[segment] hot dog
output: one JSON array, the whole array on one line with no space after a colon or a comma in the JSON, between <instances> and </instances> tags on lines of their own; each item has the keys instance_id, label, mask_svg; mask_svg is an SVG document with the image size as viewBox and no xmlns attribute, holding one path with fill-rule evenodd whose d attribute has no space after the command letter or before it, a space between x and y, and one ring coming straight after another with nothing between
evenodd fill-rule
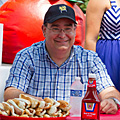
<instances>
[{"instance_id":1,"label":"hot dog","mask_svg":"<svg viewBox=\"0 0 120 120\"><path fill-rule=\"evenodd\" d=\"M8 103L12 106L13 106L14 109L16 114L19 115L23 115L24 114L24 110L18 107L16 103L13 101L17 101L14 99L15 100L11 99L10 99L6 102Z\"/></svg>"},{"instance_id":2,"label":"hot dog","mask_svg":"<svg viewBox=\"0 0 120 120\"><path fill-rule=\"evenodd\" d=\"M26 100L30 101L31 104L31 108L37 108L38 104L39 104L39 100L33 98L24 94L20 94L20 98L26 99Z\"/></svg>"}]
</instances>

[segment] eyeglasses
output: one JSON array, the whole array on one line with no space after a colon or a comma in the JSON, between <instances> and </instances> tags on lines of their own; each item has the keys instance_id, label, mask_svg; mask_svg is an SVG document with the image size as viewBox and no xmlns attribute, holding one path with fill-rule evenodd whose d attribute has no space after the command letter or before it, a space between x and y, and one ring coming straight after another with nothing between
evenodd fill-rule
<instances>
[{"instance_id":1,"label":"eyeglasses","mask_svg":"<svg viewBox=\"0 0 120 120\"><path fill-rule=\"evenodd\" d=\"M54 27L52 28L48 28L46 25L46 29L47 28L53 32L55 34L60 34L61 30L62 31L67 34L68 34L74 30L76 29L76 27L72 28L69 27L67 28L62 29Z\"/></svg>"}]
</instances>

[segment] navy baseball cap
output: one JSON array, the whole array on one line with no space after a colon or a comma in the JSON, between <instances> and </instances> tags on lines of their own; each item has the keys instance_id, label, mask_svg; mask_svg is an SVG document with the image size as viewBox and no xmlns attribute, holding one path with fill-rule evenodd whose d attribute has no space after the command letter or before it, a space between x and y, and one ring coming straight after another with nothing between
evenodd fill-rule
<instances>
[{"instance_id":1,"label":"navy baseball cap","mask_svg":"<svg viewBox=\"0 0 120 120\"><path fill-rule=\"evenodd\" d=\"M73 9L70 7L64 4L55 4L57 5L52 5L48 10L45 15L44 20L44 24L47 23L51 23L61 18L66 18L70 19L76 24L77 24L76 21L75 17L75 13Z\"/></svg>"}]
</instances>

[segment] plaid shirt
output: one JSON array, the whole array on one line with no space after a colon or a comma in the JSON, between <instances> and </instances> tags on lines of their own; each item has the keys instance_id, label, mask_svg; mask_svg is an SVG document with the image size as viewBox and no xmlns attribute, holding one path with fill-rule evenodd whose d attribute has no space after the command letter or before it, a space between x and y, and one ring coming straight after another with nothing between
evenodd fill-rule
<instances>
[{"instance_id":1,"label":"plaid shirt","mask_svg":"<svg viewBox=\"0 0 120 120\"><path fill-rule=\"evenodd\" d=\"M80 46L76 46L74 45L71 50L71 54L69 58L59 67L50 57L48 53L45 48L45 41L41 41L41 42L36 43L29 47L24 49L17 53L17 54L13 63L8 80L6 82L6 87L12 86L26 93L36 96L41 97L44 99L46 97L54 98L56 100L65 100L69 102L70 94L70 88L75 79L75 77L81 77L82 84L83 82L84 84L84 90L86 93L88 78L88 74L91 73L95 73L96 75L96 80L97 90L98 94L100 92L107 87L112 86L114 86L108 74L104 65L101 61L100 59L95 52L89 51L84 49Z\"/></svg>"}]
</instances>

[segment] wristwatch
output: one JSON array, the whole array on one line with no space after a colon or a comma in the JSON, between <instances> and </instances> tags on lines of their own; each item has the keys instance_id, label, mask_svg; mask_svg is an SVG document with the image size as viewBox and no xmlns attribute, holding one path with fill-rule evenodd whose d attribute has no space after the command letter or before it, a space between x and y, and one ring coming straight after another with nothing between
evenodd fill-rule
<instances>
[{"instance_id":1,"label":"wristwatch","mask_svg":"<svg viewBox=\"0 0 120 120\"><path fill-rule=\"evenodd\" d=\"M120 109L120 101L119 100L115 98L109 98L111 99L115 100L114 101L117 105L118 109Z\"/></svg>"}]
</instances>

